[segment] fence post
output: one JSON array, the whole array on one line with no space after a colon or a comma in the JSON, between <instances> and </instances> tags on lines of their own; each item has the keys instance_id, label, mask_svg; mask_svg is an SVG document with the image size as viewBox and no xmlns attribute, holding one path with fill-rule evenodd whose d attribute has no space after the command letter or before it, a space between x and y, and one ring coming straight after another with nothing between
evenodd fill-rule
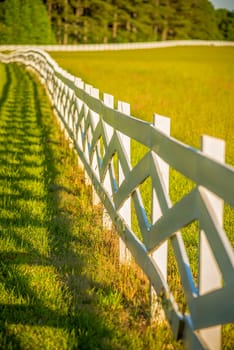
<instances>
[{"instance_id":1,"label":"fence post","mask_svg":"<svg viewBox=\"0 0 234 350\"><path fill-rule=\"evenodd\" d=\"M87 132L87 133L84 151L85 156L88 161L89 161L89 142L91 137L90 134L91 133L89 129ZM88 107L85 103L84 105L84 118L85 118L84 123L84 127L85 129L85 124L87 117L88 119L89 109ZM92 184L92 182L88 175L86 171L84 171L85 184L91 186ZM87 94L91 95L91 91L92 87L90 84L85 84L85 89L84 89Z\"/></svg>"},{"instance_id":2,"label":"fence post","mask_svg":"<svg viewBox=\"0 0 234 350\"><path fill-rule=\"evenodd\" d=\"M100 154L100 145L99 142L96 146L97 152L95 150L93 157L92 166L93 170L98 178L100 180L98 164L98 157ZM94 206L99 204L100 203L100 199L96 191L93 186L92 193L92 202ZM99 121L99 115L93 111L91 110L90 112L94 129L95 129ZM91 96L95 98L99 99L99 90L95 88L91 88Z\"/></svg>"},{"instance_id":3,"label":"fence post","mask_svg":"<svg viewBox=\"0 0 234 350\"><path fill-rule=\"evenodd\" d=\"M222 287L222 276L214 256L207 239L204 231L201 230L200 235L199 270L199 294L201 295L213 290ZM212 137L205 135L203 135L201 139L202 149L203 153L220 162L225 163L225 141ZM219 324L218 326L210 327L199 331L200 336L205 342L210 350L220 350L222 346L221 335L221 327ZM213 193L207 190L205 190L208 198L210 207L212 208L218 222L223 227L223 200L218 197Z\"/></svg>"},{"instance_id":4,"label":"fence post","mask_svg":"<svg viewBox=\"0 0 234 350\"><path fill-rule=\"evenodd\" d=\"M131 259L131 255L124 242L120 236L119 241L119 262L122 264L129 263ZM131 198L130 198L128 199L127 199L122 207L119 211L120 215L122 216L129 227L131 228ZM128 156L128 160L130 164L131 159L131 155L130 138L124 134L120 132L118 132L118 134L121 140L127 156ZM118 110L123 113L127 115L130 115L130 104L124 102L118 101ZM122 170L120 162L119 161L118 166L119 185L123 182L124 178L123 170Z\"/></svg>"},{"instance_id":5,"label":"fence post","mask_svg":"<svg viewBox=\"0 0 234 350\"><path fill-rule=\"evenodd\" d=\"M168 245L166 241L152 254L152 258L156 263L160 269L165 280L167 280L167 267L168 249ZM153 287L151 285L150 289L151 311L151 319L160 321L166 318L163 310L158 300L157 295ZM170 134L170 118L164 117L154 113L154 119L153 123L158 129L164 133L169 136ZM166 192L169 193L169 165L158 156L157 157L158 164L163 181ZM158 199L154 189L153 188L152 195L152 218L151 216L152 225L160 218L162 214Z\"/></svg>"},{"instance_id":6,"label":"fence post","mask_svg":"<svg viewBox=\"0 0 234 350\"><path fill-rule=\"evenodd\" d=\"M71 106L72 102L72 98L74 93L69 87L68 91L67 96L68 94L67 105L67 124L70 132L71 130L73 135L73 118L74 106ZM73 148L73 142L71 137L69 135L68 142L69 148Z\"/></svg>"},{"instance_id":7,"label":"fence post","mask_svg":"<svg viewBox=\"0 0 234 350\"><path fill-rule=\"evenodd\" d=\"M112 227L112 222L105 208L104 207L103 214L103 227L106 229L110 230ZM104 180L104 187L108 194L112 195L112 188L111 184L110 173L108 169ZM113 110L114 106L114 98L112 95L105 93L103 95L103 101L106 106L112 108ZM106 140L107 145L108 145L110 141L113 134L113 128L103 121L104 129L105 127L106 135L107 139Z\"/></svg>"},{"instance_id":8,"label":"fence post","mask_svg":"<svg viewBox=\"0 0 234 350\"><path fill-rule=\"evenodd\" d=\"M63 117L66 124L67 125L68 125L68 109L67 105L68 99L68 93L69 89L64 83L64 93L62 99L62 103ZM65 138L68 144L70 143L70 139L69 134L67 130L67 127L66 128L65 126L64 131Z\"/></svg>"},{"instance_id":9,"label":"fence post","mask_svg":"<svg viewBox=\"0 0 234 350\"><path fill-rule=\"evenodd\" d=\"M76 141L78 146L83 150L82 137L82 133L81 129L84 124L83 121L81 123L80 130L77 130L77 126L76 129ZM84 90L84 83L80 78L76 78L75 82L75 86L80 89L83 90ZM81 111L83 106L83 102L81 101L76 97L77 98L76 105L77 110L79 115ZM81 161L78 156L78 167L82 170L84 170L84 166L82 161Z\"/></svg>"},{"instance_id":10,"label":"fence post","mask_svg":"<svg viewBox=\"0 0 234 350\"><path fill-rule=\"evenodd\" d=\"M65 134L64 128L65 130L64 124L60 116L59 115L61 114L62 104L61 91L63 87L63 83L59 80L57 83L57 87L56 104L55 102L53 109L54 107L54 112L56 115L56 117L60 126L63 135L64 134Z\"/></svg>"}]
</instances>

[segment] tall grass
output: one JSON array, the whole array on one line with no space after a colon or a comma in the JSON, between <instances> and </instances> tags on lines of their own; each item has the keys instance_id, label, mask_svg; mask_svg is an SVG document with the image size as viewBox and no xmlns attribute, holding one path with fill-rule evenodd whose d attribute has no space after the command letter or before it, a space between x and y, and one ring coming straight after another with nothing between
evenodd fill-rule
<instances>
[{"instance_id":1,"label":"tall grass","mask_svg":"<svg viewBox=\"0 0 234 350\"><path fill-rule=\"evenodd\" d=\"M233 64L234 48L230 47L181 47L177 48L169 48L131 51L89 52L63 52L57 53L51 52L51 54L61 66L73 74L80 77L86 82L98 88L103 92L113 94L117 100L125 101L131 104L132 115L151 122L154 113L170 117L172 121L172 135L182 141L199 148L201 135L206 134L224 139L227 143L227 160L228 164L234 164L234 154L233 150L234 142L233 136L234 124L234 68Z\"/></svg>"},{"instance_id":2,"label":"tall grass","mask_svg":"<svg viewBox=\"0 0 234 350\"><path fill-rule=\"evenodd\" d=\"M54 119L44 91L36 82L34 78L16 65L0 66L0 255L0 348L5 349L154 349L180 349L180 344L172 339L172 335L166 324L149 324L148 284L144 276L134 264L130 269L118 266L118 238L109 232L104 232L101 227L101 210L90 206L90 189L84 186L83 174L77 168L77 159L67 145Z\"/></svg>"},{"instance_id":3,"label":"tall grass","mask_svg":"<svg viewBox=\"0 0 234 350\"><path fill-rule=\"evenodd\" d=\"M230 47L181 47L173 48L130 51L59 53L51 53L58 63L71 73L82 78L86 82L100 89L101 93L106 92L114 95L117 100L130 102L133 116L152 122L154 112L171 118L171 135L193 147L200 148L200 135L205 134L226 140L226 163L234 165L234 136L234 67L233 63L234 49ZM198 284L198 258L199 236L199 223L195 222L181 230L192 269L195 284ZM173 169L170 169L170 196L173 202L177 201L192 189L196 185ZM186 311L187 309L173 252L169 248L169 275L168 280L182 311ZM233 227L234 223L234 210L225 205L224 226L231 243L234 247ZM151 200L150 181L146 181L140 188L148 216L150 221ZM132 163L136 164L146 150L136 142L132 142ZM231 340L234 336L234 329L226 325L223 330L224 340L224 348L230 349ZM137 221L133 211L133 227L137 231Z\"/></svg>"},{"instance_id":4,"label":"tall grass","mask_svg":"<svg viewBox=\"0 0 234 350\"><path fill-rule=\"evenodd\" d=\"M34 79L16 66L0 66L0 230L0 347L6 349L157 349L178 349L182 346L173 340L167 325L149 324L148 283L142 273L134 264L128 269L118 265L118 240L116 236L101 229L100 209L90 207L90 191L83 183L83 174L77 169L76 159L61 136L48 104L44 91L36 84ZM205 133L227 139L227 161L233 164L233 81L234 69L232 65L233 48L205 48L184 48L142 51L93 53L58 53L52 54L60 64L71 72L104 91L111 93L117 98L131 103L133 115L151 121L154 112L170 116L172 120L172 135L198 148L200 134ZM196 223L183 233L196 280L197 268L196 264L197 228ZM173 171L171 175L171 196L174 202L194 185L185 180L179 187L177 174ZM179 280L176 264L171 253L169 268L169 282ZM233 336L232 327L225 327L223 349L231 349ZM225 218L229 234L233 239L233 210ZM135 163L144 151L136 143L133 147ZM176 299L184 309L183 297L180 287L175 287ZM142 190L146 204L148 193L143 183Z\"/></svg>"},{"instance_id":5,"label":"tall grass","mask_svg":"<svg viewBox=\"0 0 234 350\"><path fill-rule=\"evenodd\" d=\"M193 147L200 148L200 136L204 134L224 139L226 143L226 163L234 165L234 102L234 68L233 63L234 47L180 47L178 48L171 48L129 51L85 52L59 52L51 54L61 66L73 74L80 77L86 82L100 89L101 93L106 92L114 95L116 100L130 102L133 116L152 122L154 112L171 118L171 135ZM170 195L173 202L177 201L184 195L190 191L194 184L173 169L170 169ZM226 206L224 220L229 238L234 246L233 228L234 218L234 211ZM146 151L139 143L132 141L132 162L134 166ZM148 202L148 194L144 202Z\"/></svg>"},{"instance_id":6,"label":"tall grass","mask_svg":"<svg viewBox=\"0 0 234 350\"><path fill-rule=\"evenodd\" d=\"M171 118L171 135L193 147L200 148L200 137L204 134L220 138L226 140L226 160L228 164L234 165L234 102L234 68L233 61L234 47L179 47L177 48L170 48L143 50L95 52L59 52L51 54L60 65L73 74L80 77L86 82L100 89L101 93L106 92L114 95L115 99L131 103L132 114L147 121L152 122L154 112ZM194 184L173 169L170 169L170 195L173 202L177 201L183 196L190 191ZM234 211L226 206L224 220L228 235L234 246L234 240L233 233ZM132 145L132 164L136 164L147 150L133 140ZM148 202L148 194L144 202Z\"/></svg>"}]
</instances>

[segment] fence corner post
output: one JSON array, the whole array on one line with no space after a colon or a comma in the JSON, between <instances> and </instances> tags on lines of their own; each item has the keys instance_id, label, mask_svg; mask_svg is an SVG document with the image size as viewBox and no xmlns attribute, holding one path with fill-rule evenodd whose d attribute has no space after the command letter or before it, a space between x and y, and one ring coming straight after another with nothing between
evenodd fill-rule
<instances>
[{"instance_id":1,"label":"fence corner post","mask_svg":"<svg viewBox=\"0 0 234 350\"><path fill-rule=\"evenodd\" d=\"M168 248L168 242L164 242L156 251L152 253L152 258L156 263L160 269L165 280L167 280L167 270ZM151 284L150 289L150 296L151 316L151 320L163 321L165 318L165 314L162 307L159 302L155 290ZM170 118L159 115L158 114L154 114L153 124L155 127L169 136L170 134ZM167 193L169 193L169 165L158 156L157 155L157 160L164 186ZM160 218L162 214L158 199L154 189L152 189L152 215L151 220L153 224Z\"/></svg>"}]
</instances>

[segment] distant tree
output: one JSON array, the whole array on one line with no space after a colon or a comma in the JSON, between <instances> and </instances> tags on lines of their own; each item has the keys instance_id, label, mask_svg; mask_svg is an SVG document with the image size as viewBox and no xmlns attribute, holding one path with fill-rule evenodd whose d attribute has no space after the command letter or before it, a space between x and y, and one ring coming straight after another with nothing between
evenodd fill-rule
<instances>
[{"instance_id":1,"label":"distant tree","mask_svg":"<svg viewBox=\"0 0 234 350\"><path fill-rule=\"evenodd\" d=\"M89 2L89 7L85 7L85 27L84 25L85 33L85 37L86 41L91 42L101 42L106 43L110 41L112 37L112 32L111 27L113 20L112 18L113 14L113 5L109 1L97 0L93 0Z\"/></svg>"},{"instance_id":2,"label":"distant tree","mask_svg":"<svg viewBox=\"0 0 234 350\"><path fill-rule=\"evenodd\" d=\"M191 6L192 0L171 0L171 5L174 9L173 18L172 16L171 23L171 35L170 35L172 39L178 39L182 40L190 38L189 34L191 29Z\"/></svg>"},{"instance_id":3,"label":"distant tree","mask_svg":"<svg viewBox=\"0 0 234 350\"><path fill-rule=\"evenodd\" d=\"M50 23L48 15L45 7L41 0L8 0L3 3L3 20L4 26L2 30L2 34L0 37L0 42L8 44L43 44L54 43L54 37L52 32Z\"/></svg>"},{"instance_id":4,"label":"distant tree","mask_svg":"<svg viewBox=\"0 0 234 350\"><path fill-rule=\"evenodd\" d=\"M2 2L0 2L0 44L5 42L6 39L5 36L6 29L5 26L4 9L4 3Z\"/></svg>"},{"instance_id":5,"label":"distant tree","mask_svg":"<svg viewBox=\"0 0 234 350\"><path fill-rule=\"evenodd\" d=\"M70 0L71 12L72 12L71 17L70 16L71 22L70 39L72 43L77 43L82 42L83 36L83 32L84 24L83 20L84 8L84 1L82 0Z\"/></svg>"},{"instance_id":6,"label":"distant tree","mask_svg":"<svg viewBox=\"0 0 234 350\"><path fill-rule=\"evenodd\" d=\"M64 21L64 0L46 0L45 3L47 10L49 19L54 32L56 39L57 44L62 44L64 40L63 41L64 29L63 23Z\"/></svg>"},{"instance_id":7,"label":"distant tree","mask_svg":"<svg viewBox=\"0 0 234 350\"><path fill-rule=\"evenodd\" d=\"M189 10L189 0L186 2L182 0L152 0L152 10L151 14L152 22L156 40L181 39L188 38L188 32L190 27L190 23L187 14Z\"/></svg>"},{"instance_id":8,"label":"distant tree","mask_svg":"<svg viewBox=\"0 0 234 350\"><path fill-rule=\"evenodd\" d=\"M0 0L0 43L32 43L36 44L54 42L61 44L94 43L145 41L181 39L234 40L234 13L226 10L215 10L210 0L82 0Z\"/></svg>"},{"instance_id":9,"label":"distant tree","mask_svg":"<svg viewBox=\"0 0 234 350\"><path fill-rule=\"evenodd\" d=\"M212 4L207 0L192 0L191 5L190 19L191 23L191 28L188 36L192 39L197 39L210 40L221 39L221 37L217 25L216 17L214 8Z\"/></svg>"},{"instance_id":10,"label":"distant tree","mask_svg":"<svg viewBox=\"0 0 234 350\"><path fill-rule=\"evenodd\" d=\"M221 33L223 41L224 40L234 40L234 12L231 12L225 9L217 9L216 11L216 15L217 25L220 33Z\"/></svg>"},{"instance_id":11,"label":"distant tree","mask_svg":"<svg viewBox=\"0 0 234 350\"><path fill-rule=\"evenodd\" d=\"M228 12L228 33L227 38L224 38L231 41L234 41L234 11L230 12Z\"/></svg>"}]
</instances>

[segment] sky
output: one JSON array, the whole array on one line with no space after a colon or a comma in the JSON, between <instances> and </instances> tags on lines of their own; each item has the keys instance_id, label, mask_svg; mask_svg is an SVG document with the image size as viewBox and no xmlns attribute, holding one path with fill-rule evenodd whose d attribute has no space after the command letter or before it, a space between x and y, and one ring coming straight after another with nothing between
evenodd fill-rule
<instances>
[{"instance_id":1,"label":"sky","mask_svg":"<svg viewBox=\"0 0 234 350\"><path fill-rule=\"evenodd\" d=\"M215 8L225 8L229 10L234 10L234 0L208 0L213 4Z\"/></svg>"}]
</instances>

